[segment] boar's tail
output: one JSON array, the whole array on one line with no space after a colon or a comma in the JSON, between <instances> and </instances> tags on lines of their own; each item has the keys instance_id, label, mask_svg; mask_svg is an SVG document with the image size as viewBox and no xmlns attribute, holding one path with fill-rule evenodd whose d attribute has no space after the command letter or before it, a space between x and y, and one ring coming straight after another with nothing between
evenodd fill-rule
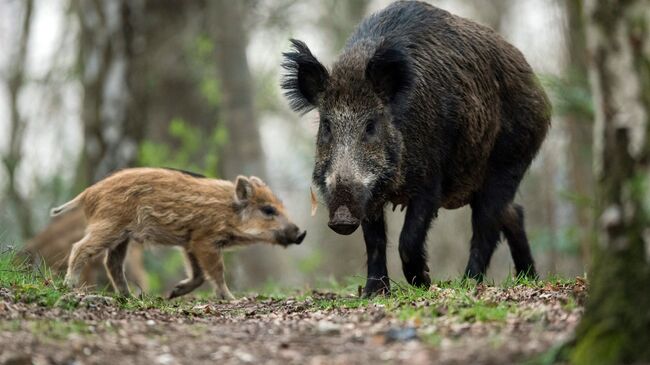
<instances>
[{"instance_id":1,"label":"boar's tail","mask_svg":"<svg viewBox=\"0 0 650 365\"><path fill-rule=\"evenodd\" d=\"M80 194L72 200L60 206L51 209L50 214L52 217L60 215L73 209L79 206L82 200L84 193Z\"/></svg>"}]
</instances>

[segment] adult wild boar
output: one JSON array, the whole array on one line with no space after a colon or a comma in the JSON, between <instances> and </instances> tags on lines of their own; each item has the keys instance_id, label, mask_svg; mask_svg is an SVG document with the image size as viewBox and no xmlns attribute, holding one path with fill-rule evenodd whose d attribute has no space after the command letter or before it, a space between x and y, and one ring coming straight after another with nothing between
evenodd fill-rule
<instances>
[{"instance_id":1,"label":"adult wild boar","mask_svg":"<svg viewBox=\"0 0 650 365\"><path fill-rule=\"evenodd\" d=\"M395 3L362 21L329 72L313 55L303 42L292 39L293 51L284 54L286 74L282 86L293 110L303 113L317 107L320 118L313 180L328 206L330 228L340 234L351 234L361 224L366 245L368 277L364 291L365 296L388 291L384 207L389 203L407 206L406 216L399 240L399 251L405 276L410 284L426 286L430 284L425 245L427 231L439 208L455 209L468 204L472 207L472 236L469 260L465 272L466 277L482 279L502 232L507 239L518 275L537 275L524 228L523 208L512 202L522 177L539 149L550 123L550 104L535 75L521 53L490 29L427 4L409 1Z\"/></svg>"}]
</instances>

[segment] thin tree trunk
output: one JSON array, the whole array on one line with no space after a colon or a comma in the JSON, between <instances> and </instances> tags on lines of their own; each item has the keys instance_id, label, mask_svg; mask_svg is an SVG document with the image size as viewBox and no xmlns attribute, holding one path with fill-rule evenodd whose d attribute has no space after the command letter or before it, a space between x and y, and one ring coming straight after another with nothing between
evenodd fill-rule
<instances>
[{"instance_id":1,"label":"thin tree trunk","mask_svg":"<svg viewBox=\"0 0 650 365\"><path fill-rule=\"evenodd\" d=\"M599 185L597 193L599 243L595 251L595 259L590 277L591 285L590 296L583 319L577 331L577 345L572 355L575 364L613 364L650 362L650 280L650 210L648 198L650 190L650 45L650 4L647 0L625 1L591 0L586 2L587 34L591 59L590 76L596 114L595 135L595 170Z\"/></svg>"},{"instance_id":2,"label":"thin tree trunk","mask_svg":"<svg viewBox=\"0 0 650 365\"><path fill-rule=\"evenodd\" d=\"M84 150L82 154L80 173L77 180L79 189L102 178L112 171L132 164L137 156L138 145L143 134L145 121L135 115L136 106L132 101L132 68L133 26L137 23L134 19L141 11L136 2L126 0L104 1L78 0L76 6L81 28L79 54L80 71L84 94L82 109L82 120L84 127Z\"/></svg>"},{"instance_id":3,"label":"thin tree trunk","mask_svg":"<svg viewBox=\"0 0 650 365\"><path fill-rule=\"evenodd\" d=\"M22 160L23 141L26 124L19 107L19 97L25 81L25 67L27 56L27 51L31 30L32 16L34 5L33 0L27 0L25 3L18 43L18 49L15 57L11 62L8 84L8 88L10 100L10 131L9 150L2 160L7 173L7 196L14 208L19 226L21 237L26 238L31 236L33 232L32 221L32 214L28 202L18 189L17 183L16 172Z\"/></svg>"}]
</instances>

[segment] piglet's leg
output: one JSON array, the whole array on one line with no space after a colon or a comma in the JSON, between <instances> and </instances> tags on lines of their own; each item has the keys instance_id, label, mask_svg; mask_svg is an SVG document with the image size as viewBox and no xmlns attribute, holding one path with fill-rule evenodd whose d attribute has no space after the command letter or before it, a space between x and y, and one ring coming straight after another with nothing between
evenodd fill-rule
<instances>
[{"instance_id":1,"label":"piglet's leg","mask_svg":"<svg viewBox=\"0 0 650 365\"><path fill-rule=\"evenodd\" d=\"M90 261L114 246L116 242L120 242L125 239L109 229L110 225L100 223L89 226L86 234L82 239L73 245L68 262L68 267L65 279L65 284L69 287L77 287L80 283L80 275L83 269Z\"/></svg>"},{"instance_id":2,"label":"piglet's leg","mask_svg":"<svg viewBox=\"0 0 650 365\"><path fill-rule=\"evenodd\" d=\"M224 269L223 256L221 250L215 248L210 244L197 248L197 257L202 268L214 286L215 290L215 294L217 298L227 300L234 300L235 298L230 292L224 278Z\"/></svg>"},{"instance_id":3,"label":"piglet's leg","mask_svg":"<svg viewBox=\"0 0 650 365\"><path fill-rule=\"evenodd\" d=\"M124 270L124 261L126 256L129 240L125 239L115 247L109 250L105 258L104 264L111 282L116 292L123 296L129 296L130 294Z\"/></svg>"},{"instance_id":4,"label":"piglet's leg","mask_svg":"<svg viewBox=\"0 0 650 365\"><path fill-rule=\"evenodd\" d=\"M204 275L203 271L200 266L197 257L191 252L185 251L186 264L186 268L189 277L183 280L177 284L171 292L168 297L170 299L184 295L192 291L204 283Z\"/></svg>"}]
</instances>

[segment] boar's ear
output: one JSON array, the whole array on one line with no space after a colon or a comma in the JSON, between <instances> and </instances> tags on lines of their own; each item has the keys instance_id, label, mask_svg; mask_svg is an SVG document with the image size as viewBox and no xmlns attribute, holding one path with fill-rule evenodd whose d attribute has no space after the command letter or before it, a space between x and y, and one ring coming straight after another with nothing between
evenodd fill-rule
<instances>
[{"instance_id":1,"label":"boar's ear","mask_svg":"<svg viewBox=\"0 0 650 365\"><path fill-rule=\"evenodd\" d=\"M294 39L290 39L293 46L292 52L283 53L284 59L282 67L288 71L281 82L281 86L285 91L285 95L288 99L291 107L294 111L306 113L316 107L318 96L324 89L329 76L328 72L324 66L314 57L309 49L304 42Z\"/></svg>"},{"instance_id":2,"label":"boar's ear","mask_svg":"<svg viewBox=\"0 0 650 365\"><path fill-rule=\"evenodd\" d=\"M249 180L249 179L244 176L238 176L236 180L235 187L235 201L238 203L245 203L252 198L253 192L253 186Z\"/></svg>"},{"instance_id":3,"label":"boar's ear","mask_svg":"<svg viewBox=\"0 0 650 365\"><path fill-rule=\"evenodd\" d=\"M386 102L392 104L398 102L400 98L404 96L410 87L412 82L411 68L407 56L398 45L387 42L383 42L377 49L372 57L368 62L365 72L365 76L371 83L376 93Z\"/></svg>"}]
</instances>

